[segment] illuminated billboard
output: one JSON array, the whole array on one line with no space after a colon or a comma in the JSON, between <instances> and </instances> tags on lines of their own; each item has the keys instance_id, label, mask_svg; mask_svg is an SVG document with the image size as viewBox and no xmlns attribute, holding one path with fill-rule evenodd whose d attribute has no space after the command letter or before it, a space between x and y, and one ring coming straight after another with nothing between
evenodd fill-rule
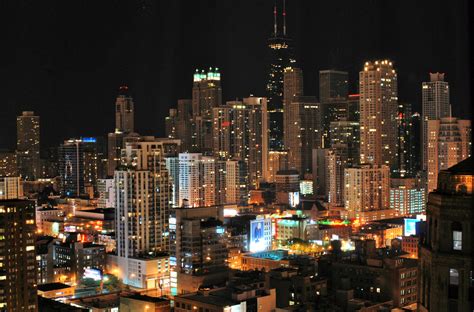
<instances>
[{"instance_id":1,"label":"illuminated billboard","mask_svg":"<svg viewBox=\"0 0 474 312\"><path fill-rule=\"evenodd\" d=\"M250 237L249 250L252 252L256 252L263 251L271 249L271 238L272 240L271 231L272 226L271 223L271 219L257 219L250 222Z\"/></svg>"},{"instance_id":2,"label":"illuminated billboard","mask_svg":"<svg viewBox=\"0 0 474 312\"><path fill-rule=\"evenodd\" d=\"M416 235L416 224L421 221L417 219L413 219L405 218L404 221L404 235L407 236Z\"/></svg>"},{"instance_id":3,"label":"illuminated billboard","mask_svg":"<svg viewBox=\"0 0 474 312\"><path fill-rule=\"evenodd\" d=\"M84 270L84 274L83 277L86 278L90 278L96 281L102 280L102 271L99 269L91 268L87 268Z\"/></svg>"},{"instance_id":4,"label":"illuminated billboard","mask_svg":"<svg viewBox=\"0 0 474 312\"><path fill-rule=\"evenodd\" d=\"M289 204L291 207L295 207L299 205L300 201L299 194L299 192L290 192L288 193L289 197Z\"/></svg>"}]
</instances>

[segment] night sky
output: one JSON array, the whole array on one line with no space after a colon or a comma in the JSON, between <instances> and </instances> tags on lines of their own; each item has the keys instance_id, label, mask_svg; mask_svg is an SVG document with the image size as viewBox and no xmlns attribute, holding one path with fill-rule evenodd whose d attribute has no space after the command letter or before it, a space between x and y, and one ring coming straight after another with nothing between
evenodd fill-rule
<instances>
[{"instance_id":1,"label":"night sky","mask_svg":"<svg viewBox=\"0 0 474 312\"><path fill-rule=\"evenodd\" d=\"M272 31L273 0L224 0L202 1L178 0L163 1L141 0L59 1L15 0L0 3L1 32L0 85L0 148L14 148L16 132L16 116L23 110L33 110L41 116L42 146L57 146L64 138L103 135L114 130L114 101L120 84L128 84L135 101L135 126L139 134L164 135L164 119L170 107L174 107L178 98L191 98L193 69L214 66L221 68L224 99L229 100L250 95L264 95L266 40ZM366 60L388 58L393 61L399 77L399 98L414 105L420 111L421 82L429 79L429 71L445 72L451 88L451 99L454 117L470 118L468 0L445 1L435 0L415 1L353 0L343 1L287 0L288 32L295 42L298 60L303 68L306 95L317 95L317 70L332 68L350 71L351 91L356 92L358 73Z\"/></svg>"}]
</instances>

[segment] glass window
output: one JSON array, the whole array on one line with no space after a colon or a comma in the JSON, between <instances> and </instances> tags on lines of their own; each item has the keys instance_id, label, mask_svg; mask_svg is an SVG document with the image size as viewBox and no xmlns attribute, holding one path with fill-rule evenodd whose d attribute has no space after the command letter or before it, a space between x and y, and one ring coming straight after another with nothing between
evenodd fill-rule
<instances>
[{"instance_id":1,"label":"glass window","mask_svg":"<svg viewBox=\"0 0 474 312\"><path fill-rule=\"evenodd\" d=\"M459 274L457 270L455 269L450 269L450 285L459 285Z\"/></svg>"},{"instance_id":2,"label":"glass window","mask_svg":"<svg viewBox=\"0 0 474 312\"><path fill-rule=\"evenodd\" d=\"M462 250L462 225L458 222L454 222L452 225L452 232L453 246L453 250Z\"/></svg>"}]
</instances>

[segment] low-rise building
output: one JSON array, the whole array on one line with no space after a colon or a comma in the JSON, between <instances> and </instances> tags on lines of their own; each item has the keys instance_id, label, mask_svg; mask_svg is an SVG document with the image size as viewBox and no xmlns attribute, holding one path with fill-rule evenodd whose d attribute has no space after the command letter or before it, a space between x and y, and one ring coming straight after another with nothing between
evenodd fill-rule
<instances>
[{"instance_id":1,"label":"low-rise building","mask_svg":"<svg viewBox=\"0 0 474 312\"><path fill-rule=\"evenodd\" d=\"M43 297L46 298L50 298L52 299L57 298L61 298L73 296L75 292L75 286L71 286L66 284L56 282L54 283L50 283L46 284L38 285L38 295Z\"/></svg>"},{"instance_id":2,"label":"low-rise building","mask_svg":"<svg viewBox=\"0 0 474 312\"><path fill-rule=\"evenodd\" d=\"M119 311L124 312L146 311L153 312L170 312L170 302L167 298L154 297L138 294L126 294L120 296L120 307Z\"/></svg>"}]
</instances>

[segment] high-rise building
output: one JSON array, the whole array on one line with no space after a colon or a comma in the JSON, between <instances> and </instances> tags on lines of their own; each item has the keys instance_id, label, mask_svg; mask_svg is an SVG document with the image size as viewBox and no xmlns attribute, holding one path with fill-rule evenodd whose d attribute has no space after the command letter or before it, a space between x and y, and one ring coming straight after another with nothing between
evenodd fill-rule
<instances>
[{"instance_id":1,"label":"high-rise building","mask_svg":"<svg viewBox=\"0 0 474 312\"><path fill-rule=\"evenodd\" d=\"M409 215L420 214L425 212L425 207L426 203L425 198L425 190L418 179L412 178L392 178L390 181L391 185L390 188L390 209L395 209L399 215Z\"/></svg>"},{"instance_id":2,"label":"high-rise building","mask_svg":"<svg viewBox=\"0 0 474 312\"><path fill-rule=\"evenodd\" d=\"M33 111L24 111L21 116L17 116L17 142L16 147L18 168L21 176L24 180L34 180L38 178L40 174L40 117L35 115Z\"/></svg>"},{"instance_id":3,"label":"high-rise building","mask_svg":"<svg viewBox=\"0 0 474 312\"><path fill-rule=\"evenodd\" d=\"M59 170L61 182L60 189L62 194L69 197L79 196L88 193L90 188L96 188L97 174L97 159L96 142L95 138L84 138L82 139L72 139L66 140L59 146Z\"/></svg>"},{"instance_id":4,"label":"high-rise building","mask_svg":"<svg viewBox=\"0 0 474 312\"><path fill-rule=\"evenodd\" d=\"M97 191L99 195L99 197L97 203L97 207L100 208L105 208L116 207L115 184L115 182L113 178L111 179L98 179L97 182Z\"/></svg>"},{"instance_id":5,"label":"high-rise building","mask_svg":"<svg viewBox=\"0 0 474 312\"><path fill-rule=\"evenodd\" d=\"M400 177L411 177L417 174L413 170L412 165L413 161L412 157L414 157L413 152L412 145L416 145L419 141L414 141L417 137L413 131L412 122L412 113L411 104L407 103L400 102L398 105L398 114L397 118L398 138L397 166L395 174Z\"/></svg>"},{"instance_id":6,"label":"high-rise building","mask_svg":"<svg viewBox=\"0 0 474 312\"><path fill-rule=\"evenodd\" d=\"M212 116L213 108L218 107L222 105L222 99L221 76L217 68L209 68L209 70L206 74L203 69L200 73L197 69L193 77L192 102L192 112L193 120L192 139L193 137L192 147L199 152L212 151L213 143L212 136L213 124Z\"/></svg>"},{"instance_id":7,"label":"high-rise building","mask_svg":"<svg viewBox=\"0 0 474 312\"><path fill-rule=\"evenodd\" d=\"M165 157L166 167L168 171L169 176L172 189L172 203L172 207L178 207L179 205L179 157L175 156Z\"/></svg>"},{"instance_id":8,"label":"high-rise building","mask_svg":"<svg viewBox=\"0 0 474 312\"><path fill-rule=\"evenodd\" d=\"M269 183L274 183L275 181L277 172L281 170L288 170L289 165L288 162L288 154L289 154L288 150L276 150L274 151L269 151L268 156L268 169L265 173L264 180Z\"/></svg>"},{"instance_id":9,"label":"high-rise building","mask_svg":"<svg viewBox=\"0 0 474 312\"><path fill-rule=\"evenodd\" d=\"M245 161L233 160L229 160L225 162L226 169L225 176L225 204L232 204L247 205L249 200L248 181L248 173Z\"/></svg>"},{"instance_id":10,"label":"high-rise building","mask_svg":"<svg viewBox=\"0 0 474 312\"><path fill-rule=\"evenodd\" d=\"M211 206L223 204L225 200L225 173L220 172L219 169L224 169L225 161L220 161L213 157L209 156L204 156L200 153L179 153L179 206L201 207L206 206Z\"/></svg>"},{"instance_id":11,"label":"high-rise building","mask_svg":"<svg viewBox=\"0 0 474 312\"><path fill-rule=\"evenodd\" d=\"M171 290L173 294L194 291L201 285L206 276L223 273L226 275L226 270L227 248L224 240L225 230L223 226L223 210L222 206L212 206L208 207L180 208L173 209L173 214L170 220L170 227L171 231L170 235L172 242L170 256L170 264L173 271L171 275Z\"/></svg>"},{"instance_id":12,"label":"high-rise building","mask_svg":"<svg viewBox=\"0 0 474 312\"><path fill-rule=\"evenodd\" d=\"M117 256L124 259L141 257L147 255L155 255L169 250L169 221L171 201L171 188L169 176L166 166L165 158L167 153L167 144L174 145L173 140L148 138L144 142L128 143L123 152L123 161L124 165L115 171L116 217Z\"/></svg>"},{"instance_id":13,"label":"high-rise building","mask_svg":"<svg viewBox=\"0 0 474 312\"><path fill-rule=\"evenodd\" d=\"M397 75L390 61L384 60L382 61L366 62L363 70L359 74L360 102L360 142L361 164L386 165L392 170L396 169L398 139L397 132L398 99L397 94Z\"/></svg>"},{"instance_id":14,"label":"high-rise building","mask_svg":"<svg viewBox=\"0 0 474 312\"><path fill-rule=\"evenodd\" d=\"M21 182L20 177L0 177L0 200L5 200L21 198L23 197L23 188Z\"/></svg>"},{"instance_id":15,"label":"high-rise building","mask_svg":"<svg viewBox=\"0 0 474 312\"><path fill-rule=\"evenodd\" d=\"M471 155L471 120L461 120L451 117L447 117L439 120L428 120L427 125L427 148L426 152L427 156L427 191L430 192L434 190L438 184L437 179L439 171L447 169L465 159Z\"/></svg>"},{"instance_id":16,"label":"high-rise building","mask_svg":"<svg viewBox=\"0 0 474 312\"><path fill-rule=\"evenodd\" d=\"M165 121L166 125L166 135L168 138L179 139L181 140L181 147L182 151L191 151L192 147L192 128L193 124L192 119L192 100L188 99L179 99L177 105L177 109L171 109L168 118L167 116Z\"/></svg>"},{"instance_id":17,"label":"high-rise building","mask_svg":"<svg viewBox=\"0 0 474 312\"><path fill-rule=\"evenodd\" d=\"M319 99L320 103L324 103L336 100L336 101L345 100L348 96L348 72L335 70L320 70L319 73Z\"/></svg>"},{"instance_id":18,"label":"high-rise building","mask_svg":"<svg viewBox=\"0 0 474 312\"><path fill-rule=\"evenodd\" d=\"M440 172L436 191L429 194L426 217L427 225L426 238L422 241L420 253L419 302L420 310L433 312L444 311L472 311L474 307L472 298L473 290L473 244L474 212L472 208L474 174L473 170L474 166L473 158L471 157L454 166Z\"/></svg>"},{"instance_id":19,"label":"high-rise building","mask_svg":"<svg viewBox=\"0 0 474 312\"><path fill-rule=\"evenodd\" d=\"M386 166L362 165L360 167L354 168L349 168L345 169L345 176L344 180L345 188L344 193L345 205L345 209L351 212L363 212L377 210L389 209L390 175L389 168Z\"/></svg>"},{"instance_id":20,"label":"high-rise building","mask_svg":"<svg viewBox=\"0 0 474 312\"><path fill-rule=\"evenodd\" d=\"M284 73L285 69L295 67L296 63L291 38L287 37L286 24L286 11L284 6L282 11L283 27L281 32L278 28L277 19L278 19L276 3L274 9L274 26L273 33L268 40L268 65L266 90L267 92L269 120L269 141L271 150L283 149L283 118L283 111Z\"/></svg>"},{"instance_id":21,"label":"high-rise building","mask_svg":"<svg viewBox=\"0 0 474 312\"><path fill-rule=\"evenodd\" d=\"M345 169L349 167L348 155L348 151L347 144L340 143L332 145L327 156L326 163L328 171L327 179L328 185L328 201L331 205L339 207L344 207L344 177Z\"/></svg>"},{"instance_id":22,"label":"high-rise building","mask_svg":"<svg viewBox=\"0 0 474 312\"><path fill-rule=\"evenodd\" d=\"M330 149L317 148L312 150L312 171L314 183L313 182L314 188L314 194L327 198L329 190L329 173L327 161L329 158L330 153Z\"/></svg>"},{"instance_id":23,"label":"high-rise building","mask_svg":"<svg viewBox=\"0 0 474 312\"><path fill-rule=\"evenodd\" d=\"M428 161L428 156L427 152L428 146L428 120L438 120L447 117L451 117L451 109L449 91L449 86L448 82L444 80L444 73L440 73L430 73L430 82L422 82L422 118L423 122L422 129L422 148L423 160L422 162L423 170L427 171Z\"/></svg>"},{"instance_id":24,"label":"high-rise building","mask_svg":"<svg viewBox=\"0 0 474 312\"><path fill-rule=\"evenodd\" d=\"M15 152L4 151L0 151L0 177L19 176L17 162L17 156Z\"/></svg>"},{"instance_id":25,"label":"high-rise building","mask_svg":"<svg viewBox=\"0 0 474 312\"><path fill-rule=\"evenodd\" d=\"M133 98L129 94L129 90L128 86L121 86L119 89L119 94L116 99L115 108L116 108L115 113L115 126L116 132L129 133L134 132L134 105Z\"/></svg>"},{"instance_id":26,"label":"high-rise building","mask_svg":"<svg viewBox=\"0 0 474 312\"><path fill-rule=\"evenodd\" d=\"M37 267L35 249L35 203L32 201L16 199L0 200L0 227L1 231L0 236L0 310L5 311L37 311Z\"/></svg>"},{"instance_id":27,"label":"high-rise building","mask_svg":"<svg viewBox=\"0 0 474 312\"><path fill-rule=\"evenodd\" d=\"M361 162L359 161L360 155L360 126L358 121L350 121L343 119L338 121L334 121L330 123L330 146L333 147L337 146L340 150L341 146L346 146L347 154L347 164L349 167L358 165Z\"/></svg>"},{"instance_id":28,"label":"high-rise building","mask_svg":"<svg viewBox=\"0 0 474 312\"><path fill-rule=\"evenodd\" d=\"M312 167L311 150L321 147L321 113L320 106L315 97L302 96L296 97L288 107L289 109L288 114L289 126L287 130L288 138L289 163L290 169L296 169L302 175L311 171Z\"/></svg>"},{"instance_id":29,"label":"high-rise building","mask_svg":"<svg viewBox=\"0 0 474 312\"><path fill-rule=\"evenodd\" d=\"M289 133L288 132L290 120L289 116L291 108L289 108L295 97L304 96L303 89L303 71L299 68L286 68L284 71L283 107L284 113L284 123L283 127L284 133L284 144L287 148L290 141Z\"/></svg>"}]
</instances>

